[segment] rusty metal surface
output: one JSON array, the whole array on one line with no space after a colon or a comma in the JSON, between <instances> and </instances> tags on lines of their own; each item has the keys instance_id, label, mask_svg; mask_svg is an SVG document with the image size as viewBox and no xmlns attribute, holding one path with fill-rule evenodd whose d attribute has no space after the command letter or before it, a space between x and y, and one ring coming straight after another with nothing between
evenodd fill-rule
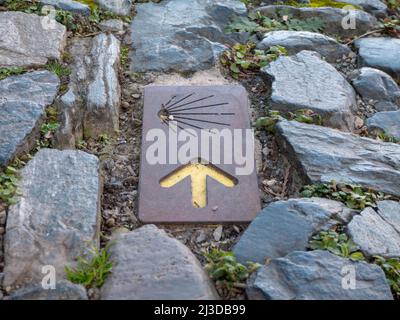
<instances>
[{"instance_id":1,"label":"rusty metal surface","mask_svg":"<svg viewBox=\"0 0 400 320\"><path fill-rule=\"evenodd\" d=\"M157 128L163 130L168 138L168 117L174 112L174 120L178 120L178 131L190 129L194 130L199 134L200 128L209 129L215 128L220 129L226 128L233 129L249 129L250 125L247 93L242 86L220 85L222 86L149 86L145 87L141 159L140 172L138 212L140 221L147 223L202 222L208 223L223 222L250 222L260 210L260 201L255 164L253 164L254 169L250 175L235 175L235 164L213 164L219 169L237 179L237 183L233 188L229 188L209 177L207 179L207 205L202 208L197 208L192 204L191 181L189 176L168 189L160 186L160 181L164 178L180 168L183 164L160 164L150 165L146 159L146 151L153 142L145 139L149 130ZM196 119L206 119L206 122L191 120ZM198 113L208 113L198 118ZM189 116L178 113L194 113ZM185 118L175 118L176 114ZM219 149L223 150L224 146L222 143ZM179 147L185 142L178 142ZM170 111L166 112L167 107Z\"/></svg>"}]
</instances>

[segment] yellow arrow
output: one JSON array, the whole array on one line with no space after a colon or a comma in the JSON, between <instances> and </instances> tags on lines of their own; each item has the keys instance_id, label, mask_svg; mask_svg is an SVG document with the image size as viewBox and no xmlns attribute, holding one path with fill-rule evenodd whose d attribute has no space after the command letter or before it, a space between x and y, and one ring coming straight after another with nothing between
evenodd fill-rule
<instances>
[{"instance_id":1,"label":"yellow arrow","mask_svg":"<svg viewBox=\"0 0 400 320\"><path fill-rule=\"evenodd\" d=\"M161 187L170 188L184 179L189 176L191 177L191 183L192 203L194 207L201 208L205 207L207 204L207 175L227 187L234 187L237 183L237 179L211 164L191 163L179 168L161 179L160 183Z\"/></svg>"}]
</instances>

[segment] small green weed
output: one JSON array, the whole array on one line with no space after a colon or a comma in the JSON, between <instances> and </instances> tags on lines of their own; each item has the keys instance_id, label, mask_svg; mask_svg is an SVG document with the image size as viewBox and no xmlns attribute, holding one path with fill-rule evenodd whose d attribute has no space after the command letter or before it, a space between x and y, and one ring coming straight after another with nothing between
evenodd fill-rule
<instances>
[{"instance_id":1,"label":"small green weed","mask_svg":"<svg viewBox=\"0 0 400 320\"><path fill-rule=\"evenodd\" d=\"M68 76L71 74L71 71L67 66L56 60L51 60L53 61L49 61L46 66L46 69L52 72L58 76L60 78Z\"/></svg>"},{"instance_id":2,"label":"small green weed","mask_svg":"<svg viewBox=\"0 0 400 320\"><path fill-rule=\"evenodd\" d=\"M229 68L231 75L236 79L251 74L257 73L262 68L268 65L272 61L276 60L280 55L286 55L286 50L280 46L275 46L271 47L267 50L257 50L255 44L250 42L246 44L240 44L238 43L231 47L231 49L224 52L221 57L220 60L223 66Z\"/></svg>"},{"instance_id":3,"label":"small green weed","mask_svg":"<svg viewBox=\"0 0 400 320\"><path fill-rule=\"evenodd\" d=\"M264 129L268 132L270 133L274 133L276 124L279 120L283 119L283 117L281 116L279 111L271 110L273 111L268 111L268 116L263 117L259 117L256 121L256 127L259 129Z\"/></svg>"},{"instance_id":4,"label":"small green weed","mask_svg":"<svg viewBox=\"0 0 400 320\"><path fill-rule=\"evenodd\" d=\"M129 59L129 46L125 45L122 45L120 51L120 63L123 68L127 67Z\"/></svg>"},{"instance_id":5,"label":"small green weed","mask_svg":"<svg viewBox=\"0 0 400 320\"><path fill-rule=\"evenodd\" d=\"M19 11L27 13L40 13L41 5L39 1L33 0L29 1L21 0L6 0L5 3L7 10L12 11Z\"/></svg>"},{"instance_id":6,"label":"small green weed","mask_svg":"<svg viewBox=\"0 0 400 320\"><path fill-rule=\"evenodd\" d=\"M68 280L74 283L82 285L87 288L98 288L102 286L107 277L111 272L113 264L110 259L111 251L110 249L113 244L111 241L105 248L98 249L92 244L84 255L77 258L77 265L74 269L68 266L65 267L65 272Z\"/></svg>"},{"instance_id":7,"label":"small green weed","mask_svg":"<svg viewBox=\"0 0 400 320\"><path fill-rule=\"evenodd\" d=\"M59 127L60 127L60 122L59 124L58 119L59 115L57 109L51 106L47 108L46 109L46 121L41 125L40 132L40 137L38 141L36 142L38 151L41 148L51 148L52 146L52 142L54 135Z\"/></svg>"},{"instance_id":8,"label":"small green weed","mask_svg":"<svg viewBox=\"0 0 400 320\"><path fill-rule=\"evenodd\" d=\"M337 184L334 180L329 184L319 183L311 185L307 185L303 187L301 194L304 197L322 197L343 202L346 206L353 209L357 209L361 210L368 206L376 207L376 202L388 198L384 193L371 190L367 190L359 185L345 184Z\"/></svg>"},{"instance_id":9,"label":"small green weed","mask_svg":"<svg viewBox=\"0 0 400 320\"><path fill-rule=\"evenodd\" d=\"M354 260L365 260L364 255L359 251L359 247L350 239L349 239L347 235L343 233L338 233L335 231L320 231L317 235L313 236L309 244L309 248L313 250L327 250L336 255L337 255Z\"/></svg>"},{"instance_id":10,"label":"small green weed","mask_svg":"<svg viewBox=\"0 0 400 320\"><path fill-rule=\"evenodd\" d=\"M284 119L297 121L309 124L322 125L322 117L317 113L316 113L310 109L300 109L293 112L289 112L286 116L282 116L279 111L269 111L267 116L258 118L256 122L256 127L259 129L264 129L270 133L275 133L275 127L277 122Z\"/></svg>"},{"instance_id":11,"label":"small green weed","mask_svg":"<svg viewBox=\"0 0 400 320\"><path fill-rule=\"evenodd\" d=\"M64 25L67 29L68 30L74 32L77 30L78 26L77 27L77 22L75 17L71 12L62 10L56 10L56 13L55 20L60 23Z\"/></svg>"},{"instance_id":12,"label":"small green weed","mask_svg":"<svg viewBox=\"0 0 400 320\"><path fill-rule=\"evenodd\" d=\"M226 289L229 291L236 287L243 288L243 284L250 275L260 267L260 265L255 263L249 263L248 267L242 264L238 263L232 252L226 252L222 250L214 249L210 252L205 254L207 261L207 263L205 267L211 279L212 279L216 282L216 286L222 288Z\"/></svg>"},{"instance_id":13,"label":"small green weed","mask_svg":"<svg viewBox=\"0 0 400 320\"><path fill-rule=\"evenodd\" d=\"M378 256L374 256L374 263L378 265L382 268L391 287L393 293L397 299L400 299L400 259L398 258L392 258L386 259L382 257Z\"/></svg>"},{"instance_id":14,"label":"small green weed","mask_svg":"<svg viewBox=\"0 0 400 320\"><path fill-rule=\"evenodd\" d=\"M7 205L11 205L16 203L17 186L18 180L18 169L12 166L7 166L4 171L0 171L0 202L2 201L6 203Z\"/></svg>"},{"instance_id":15,"label":"small green weed","mask_svg":"<svg viewBox=\"0 0 400 320\"><path fill-rule=\"evenodd\" d=\"M289 114L288 119L304 123L318 125L322 125L322 117L317 113L310 109L299 109L292 113L291 111Z\"/></svg>"},{"instance_id":16,"label":"small green weed","mask_svg":"<svg viewBox=\"0 0 400 320\"><path fill-rule=\"evenodd\" d=\"M25 72L25 69L21 67L3 67L5 68L0 68L0 80L2 80L12 75L16 75L21 74Z\"/></svg>"},{"instance_id":17,"label":"small green weed","mask_svg":"<svg viewBox=\"0 0 400 320\"><path fill-rule=\"evenodd\" d=\"M390 10L391 10L393 14L400 14L400 0L384 0L384 1L387 5Z\"/></svg>"},{"instance_id":18,"label":"small green weed","mask_svg":"<svg viewBox=\"0 0 400 320\"><path fill-rule=\"evenodd\" d=\"M378 139L384 142L397 143L399 144L400 143L400 139L397 138L389 134L385 133L381 133L379 134L378 135Z\"/></svg>"},{"instance_id":19,"label":"small green weed","mask_svg":"<svg viewBox=\"0 0 400 320\"><path fill-rule=\"evenodd\" d=\"M109 145L112 143L112 138L111 138L106 134L102 134L98 137L97 142L103 147Z\"/></svg>"}]
</instances>

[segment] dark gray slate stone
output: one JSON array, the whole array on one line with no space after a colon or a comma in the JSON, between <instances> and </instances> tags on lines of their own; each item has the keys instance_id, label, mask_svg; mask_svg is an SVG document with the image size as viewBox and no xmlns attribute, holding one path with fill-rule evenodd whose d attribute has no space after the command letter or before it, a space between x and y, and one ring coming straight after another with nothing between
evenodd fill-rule
<instances>
[{"instance_id":1,"label":"dark gray slate stone","mask_svg":"<svg viewBox=\"0 0 400 320\"><path fill-rule=\"evenodd\" d=\"M73 60L70 66L72 70L67 92L56 101L61 114L61 126L55 136L57 148L74 148L76 140L91 138L96 138L102 134L115 135L119 127L119 111L121 90L118 78L120 43L112 34L107 35L102 33L92 39L88 38L81 38L72 40L69 49Z\"/></svg>"},{"instance_id":2,"label":"dark gray slate stone","mask_svg":"<svg viewBox=\"0 0 400 320\"><path fill-rule=\"evenodd\" d=\"M387 5L382 2L378 0L346 0L345 2L352 5L360 7L365 11L374 15L381 18L386 16L387 12ZM339 2L344 2L339 0L334 0L334 1Z\"/></svg>"},{"instance_id":3,"label":"dark gray slate stone","mask_svg":"<svg viewBox=\"0 0 400 320\"><path fill-rule=\"evenodd\" d=\"M379 215L388 223L400 234L400 204L398 201L384 200L386 201L381 201L377 203Z\"/></svg>"},{"instance_id":4,"label":"dark gray slate stone","mask_svg":"<svg viewBox=\"0 0 400 320\"><path fill-rule=\"evenodd\" d=\"M243 3L238 0L166 0L158 4L152 3L141 4L136 6L137 14L131 25L133 48L131 69L136 72L157 71L194 72L212 67L216 61L219 54L226 49L224 43L233 43L230 35L225 33L224 29L229 22L232 15L241 15L246 13L246 9Z\"/></svg>"},{"instance_id":5,"label":"dark gray slate stone","mask_svg":"<svg viewBox=\"0 0 400 320\"><path fill-rule=\"evenodd\" d=\"M111 32L122 33L124 30L124 22L118 19L109 19L111 20L106 20L99 23L98 26L103 32Z\"/></svg>"},{"instance_id":6,"label":"dark gray slate stone","mask_svg":"<svg viewBox=\"0 0 400 320\"><path fill-rule=\"evenodd\" d=\"M52 6L57 9L60 9L65 11L69 11L73 13L80 14L85 16L89 16L91 12L90 7L87 5L76 1L70 0L40 0L41 3Z\"/></svg>"},{"instance_id":7,"label":"dark gray slate stone","mask_svg":"<svg viewBox=\"0 0 400 320\"><path fill-rule=\"evenodd\" d=\"M7 300L88 300L85 288L80 285L73 284L67 281L59 281L56 285L56 289L49 289L47 290L43 289L41 285L37 285L25 287L14 292L9 296L8 295Z\"/></svg>"},{"instance_id":8,"label":"dark gray slate stone","mask_svg":"<svg viewBox=\"0 0 400 320\"><path fill-rule=\"evenodd\" d=\"M400 90L397 84L393 79L393 78L386 73L380 70L368 67L364 67L359 70L358 75L351 81L356 90L361 96L365 101L373 100L378 101L386 101L395 103L400 106Z\"/></svg>"},{"instance_id":9,"label":"dark gray slate stone","mask_svg":"<svg viewBox=\"0 0 400 320\"><path fill-rule=\"evenodd\" d=\"M295 18L303 20L308 18L317 17L325 22L325 28L324 33L332 35L338 35L344 37L348 37L361 35L372 29L378 27L377 19L373 16L361 10L356 10L352 11L351 16L355 19L356 27L355 29L344 29L342 26L342 22L344 18L349 16L349 11L341 9L328 7L313 8L307 7L295 7L284 5L268 5L270 6L261 7L254 10L258 11L268 17L276 18L277 16L290 15Z\"/></svg>"},{"instance_id":10,"label":"dark gray slate stone","mask_svg":"<svg viewBox=\"0 0 400 320\"><path fill-rule=\"evenodd\" d=\"M294 164L296 164L306 183L328 183L334 180L338 183L345 183L358 184L368 188L399 196L400 192L400 145L392 143L386 143L363 137L320 126L310 125L294 121L280 121L277 125L278 142Z\"/></svg>"},{"instance_id":11,"label":"dark gray slate stone","mask_svg":"<svg viewBox=\"0 0 400 320\"><path fill-rule=\"evenodd\" d=\"M375 105L374 106L377 111L395 111L399 109L399 106L396 104L392 102L386 101L382 101L375 103Z\"/></svg>"},{"instance_id":12,"label":"dark gray slate stone","mask_svg":"<svg viewBox=\"0 0 400 320\"><path fill-rule=\"evenodd\" d=\"M379 266L362 262L357 262L334 255L326 251L317 250L308 252L296 251L282 258L273 259L270 264L259 269L256 275L249 281L247 292L249 299L288 300L392 300L393 298L383 270ZM349 268L353 267L356 275L356 285L355 289L346 289L346 286L342 286L342 282L344 277L348 272L345 267Z\"/></svg>"},{"instance_id":13,"label":"dark gray slate stone","mask_svg":"<svg viewBox=\"0 0 400 320\"><path fill-rule=\"evenodd\" d=\"M354 128L354 118L352 114L352 110L356 104L356 96L353 88L339 72L330 64L322 60L316 52L308 51L303 51L293 56L283 56L273 62L268 66L262 69L262 73L272 80L271 109L286 112L302 109L311 109L322 116L325 125L349 131Z\"/></svg>"},{"instance_id":14,"label":"dark gray slate stone","mask_svg":"<svg viewBox=\"0 0 400 320\"><path fill-rule=\"evenodd\" d=\"M399 215L400 213L398 203L396 207L386 205L386 207L381 205L381 208L376 211L372 208L368 207L362 211L359 215L354 216L352 220L347 226L349 235L365 254L365 255L372 256L377 255L389 258L392 257L400 257L400 222ZM388 208L397 210L394 212L388 212Z\"/></svg>"},{"instance_id":15,"label":"dark gray slate stone","mask_svg":"<svg viewBox=\"0 0 400 320\"><path fill-rule=\"evenodd\" d=\"M8 77L0 82L0 166L5 166L16 156L24 152L29 152L34 145L42 122L45 115L45 107L52 104L58 90L59 84L59 80L57 76L50 72L46 71L36 71L21 75Z\"/></svg>"},{"instance_id":16,"label":"dark gray slate stone","mask_svg":"<svg viewBox=\"0 0 400 320\"><path fill-rule=\"evenodd\" d=\"M25 67L38 66L45 65L49 59L60 59L63 50L65 45L67 35L65 26L53 20L49 25L44 18L35 14L28 14L21 12L0 12L0 67L18 66Z\"/></svg>"},{"instance_id":17,"label":"dark gray slate stone","mask_svg":"<svg viewBox=\"0 0 400 320\"><path fill-rule=\"evenodd\" d=\"M311 236L321 230L325 230L339 223L348 222L355 213L354 211L345 207L342 203L326 199L316 198L292 199L286 201L280 201L272 203L262 210L253 221L242 236L234 248L235 255L239 262L243 263L250 262L256 262L264 264L267 258L275 258L284 256L293 251L300 250L306 250Z\"/></svg>"},{"instance_id":18,"label":"dark gray slate stone","mask_svg":"<svg viewBox=\"0 0 400 320\"><path fill-rule=\"evenodd\" d=\"M370 132L380 133L381 132L385 133L398 139L400 139L400 110L398 111L378 112L371 117L367 119L366 124Z\"/></svg>"},{"instance_id":19,"label":"dark gray slate stone","mask_svg":"<svg viewBox=\"0 0 400 320\"><path fill-rule=\"evenodd\" d=\"M55 267L57 279L65 278L64 266L69 265L74 266L76 257L82 254L87 247L87 242L92 242L95 246L99 244L101 182L99 172L99 161L95 156L79 151L68 150L62 151L51 149L41 149L36 155L20 172L21 178L18 186L21 196L17 203L9 208L4 245L5 268L4 287L40 284L43 278L42 267L46 265L51 265Z\"/></svg>"},{"instance_id":20,"label":"dark gray slate stone","mask_svg":"<svg viewBox=\"0 0 400 320\"><path fill-rule=\"evenodd\" d=\"M384 71L388 73L397 79L400 79L400 61L399 57L400 47L400 39L379 37L374 37L370 38L362 38L355 41L355 45L359 52L359 63L363 66L367 66L379 69Z\"/></svg>"},{"instance_id":21,"label":"dark gray slate stone","mask_svg":"<svg viewBox=\"0 0 400 320\"><path fill-rule=\"evenodd\" d=\"M106 300L177 300L185 299L193 300L216 299L217 297L213 286L196 258L190 250L177 240L170 237L162 230L153 225L147 225L128 233L123 233L116 236L111 258L114 262L113 272L107 279L101 289L101 299Z\"/></svg>"},{"instance_id":22,"label":"dark gray slate stone","mask_svg":"<svg viewBox=\"0 0 400 320\"><path fill-rule=\"evenodd\" d=\"M309 50L317 52L328 61L332 62L344 56L342 55L348 55L351 51L347 46L340 44L334 39L318 33L303 31L293 31L282 30L278 31L274 31L266 33L262 41L256 46L260 49L267 49L272 46L277 45L284 46L290 56L304 50Z\"/></svg>"},{"instance_id":23,"label":"dark gray slate stone","mask_svg":"<svg viewBox=\"0 0 400 320\"><path fill-rule=\"evenodd\" d=\"M129 15L131 10L132 4L131 0L95 0L99 5L101 7L118 15L124 16L125 15Z\"/></svg>"}]
</instances>

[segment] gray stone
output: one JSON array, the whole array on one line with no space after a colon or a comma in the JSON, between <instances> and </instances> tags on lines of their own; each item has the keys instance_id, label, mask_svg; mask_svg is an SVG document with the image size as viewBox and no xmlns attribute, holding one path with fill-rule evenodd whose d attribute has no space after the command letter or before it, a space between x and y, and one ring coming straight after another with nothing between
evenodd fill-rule
<instances>
[{"instance_id":1,"label":"gray stone","mask_svg":"<svg viewBox=\"0 0 400 320\"><path fill-rule=\"evenodd\" d=\"M85 288L80 285L73 284L69 282L65 281L60 281L56 283L56 289L43 289L41 285L28 286L18 290L14 291L11 295L7 297L7 300L88 300Z\"/></svg>"},{"instance_id":2,"label":"gray stone","mask_svg":"<svg viewBox=\"0 0 400 320\"><path fill-rule=\"evenodd\" d=\"M400 234L400 204L398 201L386 200L385 201L381 201L377 203L378 211L379 215L388 223Z\"/></svg>"},{"instance_id":3,"label":"gray stone","mask_svg":"<svg viewBox=\"0 0 400 320\"><path fill-rule=\"evenodd\" d=\"M395 111L399 109L399 106L396 104L392 102L386 101L381 101L377 103L376 102L374 106L377 111Z\"/></svg>"},{"instance_id":4,"label":"gray stone","mask_svg":"<svg viewBox=\"0 0 400 320\"><path fill-rule=\"evenodd\" d=\"M19 66L27 67L45 65L49 59L59 59L64 48L66 40L66 27L59 23L54 21L50 24L46 24L44 18L34 14L28 14L20 12L0 12L0 67Z\"/></svg>"},{"instance_id":5,"label":"gray stone","mask_svg":"<svg viewBox=\"0 0 400 320\"><path fill-rule=\"evenodd\" d=\"M132 5L131 0L95 0L99 5L101 7L114 13L118 15L124 16L125 15L129 15Z\"/></svg>"},{"instance_id":6,"label":"gray stone","mask_svg":"<svg viewBox=\"0 0 400 320\"><path fill-rule=\"evenodd\" d=\"M307 249L309 240L312 235L322 230L326 230L340 223L348 222L355 213L353 210L347 208L340 202L319 198L307 198L303 199L291 199L287 201L280 201L272 203L262 210L253 221L241 237L239 241L234 248L235 255L239 262L243 263L250 262L256 262L264 264L267 259L280 257L284 256L293 251Z\"/></svg>"},{"instance_id":7,"label":"gray stone","mask_svg":"<svg viewBox=\"0 0 400 320\"><path fill-rule=\"evenodd\" d=\"M111 258L114 262L113 272L106 280L101 289L101 299L106 300L148 300L164 300L189 299L193 300L216 299L217 297L213 286L196 258L189 249L177 240L170 237L162 230L153 225L147 225L128 233L119 234L115 239L115 244L112 248L112 254Z\"/></svg>"},{"instance_id":8,"label":"gray stone","mask_svg":"<svg viewBox=\"0 0 400 320\"><path fill-rule=\"evenodd\" d=\"M325 251L317 250L308 252L296 251L282 258L273 259L270 264L259 269L255 277L253 277L248 285L247 292L249 299L272 300L392 300L393 298L383 270L379 266L358 261L354 261L337 256ZM356 277L355 289L350 289L343 286L344 275L349 274L348 267L353 267L355 271Z\"/></svg>"},{"instance_id":9,"label":"gray stone","mask_svg":"<svg viewBox=\"0 0 400 320\"><path fill-rule=\"evenodd\" d=\"M352 220L347 226L349 235L357 245L359 245L360 249L365 255L370 256L379 255L387 258L394 257L400 257L400 234L398 231L400 227L399 219L397 213L389 212L381 205L381 209L377 211L370 207L368 207L362 211L359 215L354 216Z\"/></svg>"},{"instance_id":10,"label":"gray stone","mask_svg":"<svg viewBox=\"0 0 400 320\"><path fill-rule=\"evenodd\" d=\"M52 73L47 71L36 71L29 73L8 77L0 82L0 166L6 166L14 157L32 149L39 134L40 127L43 121L45 114L45 107L53 103L53 101L58 91L59 83L58 77Z\"/></svg>"},{"instance_id":11,"label":"gray stone","mask_svg":"<svg viewBox=\"0 0 400 320\"><path fill-rule=\"evenodd\" d=\"M399 57L400 47L400 39L379 37L375 37L371 38L363 38L356 40L354 44L359 51L359 63L363 66L367 66L379 69L384 71L388 73L397 79L400 79L400 61Z\"/></svg>"},{"instance_id":12,"label":"gray stone","mask_svg":"<svg viewBox=\"0 0 400 320\"><path fill-rule=\"evenodd\" d=\"M62 151L51 149L41 149L36 155L20 172L21 178L18 186L21 196L17 203L9 208L4 245L5 266L4 271L5 276L3 286L22 286L28 284L33 285L40 284L43 278L42 267L46 265L51 265L55 267L57 279L65 278L64 267L68 265L75 266L77 256L81 255L87 247L87 242L91 242L96 247L99 243L101 182L99 172L99 161L95 156L79 151L68 150Z\"/></svg>"},{"instance_id":13,"label":"gray stone","mask_svg":"<svg viewBox=\"0 0 400 320\"><path fill-rule=\"evenodd\" d=\"M85 16L89 16L91 14L91 10L89 6L83 3L71 0L41 0L39 1L45 5L53 6L54 8L66 11L69 11L76 14L80 14Z\"/></svg>"},{"instance_id":14,"label":"gray stone","mask_svg":"<svg viewBox=\"0 0 400 320\"><path fill-rule=\"evenodd\" d=\"M256 46L260 49L267 49L272 46L279 45L285 47L289 55L295 54L303 50L309 50L317 52L328 61L332 62L344 56L342 55L348 55L351 51L347 46L340 44L334 39L318 33L303 31L293 31L281 30L279 31L272 31L265 34L263 40Z\"/></svg>"},{"instance_id":15,"label":"gray stone","mask_svg":"<svg viewBox=\"0 0 400 320\"><path fill-rule=\"evenodd\" d=\"M353 79L352 83L356 90L361 96L365 101L373 100L380 101L386 101L395 103L400 106L400 90L397 84L393 79L393 78L383 71L367 67L359 69L359 75Z\"/></svg>"},{"instance_id":16,"label":"gray stone","mask_svg":"<svg viewBox=\"0 0 400 320\"><path fill-rule=\"evenodd\" d=\"M295 18L302 20L314 17L319 18L325 22L325 26L324 33L331 35L338 35L344 37L349 37L362 35L368 31L378 27L377 19L373 16L361 10L355 10L351 12L351 17L354 18L356 25L356 29L344 29L342 26L342 21L349 17L349 11L342 9L327 7L312 8L310 7L295 7L284 5L271 5L255 9L265 16L275 18L284 15L289 15Z\"/></svg>"},{"instance_id":17,"label":"gray stone","mask_svg":"<svg viewBox=\"0 0 400 320\"><path fill-rule=\"evenodd\" d=\"M77 140L97 137L102 134L115 135L119 127L119 111L121 90L118 78L120 43L113 35L100 34L92 39L88 38L73 39L69 48L72 57L70 81L68 87L68 91L56 101L61 114L61 126L55 137L55 141L58 148L74 148Z\"/></svg>"},{"instance_id":18,"label":"gray stone","mask_svg":"<svg viewBox=\"0 0 400 320\"><path fill-rule=\"evenodd\" d=\"M111 20L106 20L99 23L98 26L103 32L113 32L120 33L124 31L124 24L121 20L117 19L109 19Z\"/></svg>"},{"instance_id":19,"label":"gray stone","mask_svg":"<svg viewBox=\"0 0 400 320\"><path fill-rule=\"evenodd\" d=\"M223 45L235 42L231 35L225 33L224 29L229 22L232 15L241 15L246 13L246 7L238 0L195 0L191 1L183 0L166 0L159 4L151 3L136 5L137 14L131 25L133 48L131 69L136 72L157 71L193 72L210 68L215 64L220 53L227 48Z\"/></svg>"},{"instance_id":20,"label":"gray stone","mask_svg":"<svg viewBox=\"0 0 400 320\"><path fill-rule=\"evenodd\" d=\"M306 124L295 121L281 121L277 125L278 142L283 150L297 167L305 183L328 183L334 180L338 183L346 183L357 184L367 188L399 196L400 192L400 145L392 143L386 143L363 137L320 126Z\"/></svg>"},{"instance_id":21,"label":"gray stone","mask_svg":"<svg viewBox=\"0 0 400 320\"><path fill-rule=\"evenodd\" d=\"M302 109L311 109L322 116L325 125L350 131L354 126L354 118L352 114L352 110L356 104L356 96L354 90L342 75L330 64L320 59L319 55L315 52L307 51L303 51L293 56L283 56L262 69L262 73L272 80L271 109L286 112Z\"/></svg>"},{"instance_id":22,"label":"gray stone","mask_svg":"<svg viewBox=\"0 0 400 320\"><path fill-rule=\"evenodd\" d=\"M400 140L400 110L398 111L378 112L371 117L367 119L366 124L370 132L380 133L382 132L394 137Z\"/></svg>"},{"instance_id":23,"label":"gray stone","mask_svg":"<svg viewBox=\"0 0 400 320\"><path fill-rule=\"evenodd\" d=\"M360 7L365 11L374 15L375 16L382 18L386 16L387 12L387 5L382 2L378 0L346 0L345 3ZM334 1L339 2L344 2L339 0L334 0Z\"/></svg>"}]
</instances>

